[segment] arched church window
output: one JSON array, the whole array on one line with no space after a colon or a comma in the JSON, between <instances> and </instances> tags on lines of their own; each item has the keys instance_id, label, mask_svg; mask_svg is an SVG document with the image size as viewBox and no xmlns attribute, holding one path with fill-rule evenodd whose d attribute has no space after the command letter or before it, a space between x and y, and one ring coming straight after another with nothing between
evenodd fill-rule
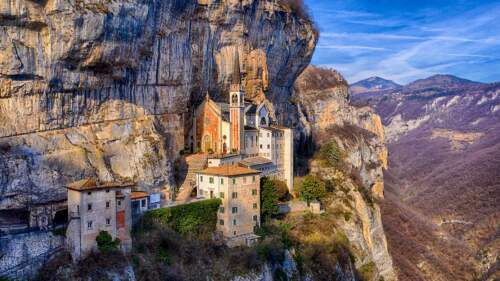
<instances>
[{"instance_id":1,"label":"arched church window","mask_svg":"<svg viewBox=\"0 0 500 281\"><path fill-rule=\"evenodd\" d=\"M261 120L260 124L263 125L267 125L267 122L265 117L262 117Z\"/></svg>"},{"instance_id":2,"label":"arched church window","mask_svg":"<svg viewBox=\"0 0 500 281\"><path fill-rule=\"evenodd\" d=\"M237 104L238 102L238 95L237 94L233 94L232 98L232 102L233 104Z\"/></svg>"}]
</instances>

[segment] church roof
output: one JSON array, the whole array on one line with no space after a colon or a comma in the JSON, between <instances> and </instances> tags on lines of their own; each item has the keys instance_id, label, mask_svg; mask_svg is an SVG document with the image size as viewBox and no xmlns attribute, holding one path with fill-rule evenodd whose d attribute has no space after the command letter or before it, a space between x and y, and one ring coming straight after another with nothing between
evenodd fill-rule
<instances>
[{"instance_id":1,"label":"church roof","mask_svg":"<svg viewBox=\"0 0 500 281\"><path fill-rule=\"evenodd\" d=\"M274 163L270 160L266 158L258 156L259 157L255 157L247 158L239 162L239 164L245 166L245 167L249 167L266 164L270 164Z\"/></svg>"},{"instance_id":2,"label":"church roof","mask_svg":"<svg viewBox=\"0 0 500 281\"><path fill-rule=\"evenodd\" d=\"M261 172L256 170L255 170L244 167L238 166L222 166L218 167L210 167L205 169L201 171L195 172L198 174L210 175L223 176L229 176L227 177L236 176L249 175L258 174Z\"/></svg>"}]
</instances>

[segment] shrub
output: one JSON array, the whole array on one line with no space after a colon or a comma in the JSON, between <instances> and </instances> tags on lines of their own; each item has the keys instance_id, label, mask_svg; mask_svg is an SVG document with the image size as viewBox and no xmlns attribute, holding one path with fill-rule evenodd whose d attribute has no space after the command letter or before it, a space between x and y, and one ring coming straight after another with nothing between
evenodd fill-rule
<instances>
[{"instance_id":1,"label":"shrub","mask_svg":"<svg viewBox=\"0 0 500 281\"><path fill-rule=\"evenodd\" d=\"M282 201L286 199L289 192L287 184L283 181L279 180L274 180L274 179L270 181L272 181L274 185L278 198Z\"/></svg>"},{"instance_id":2,"label":"shrub","mask_svg":"<svg viewBox=\"0 0 500 281\"><path fill-rule=\"evenodd\" d=\"M279 210L278 201L279 197L275 187L275 183L267 177L262 177L260 182L261 194L261 214L263 222L267 221L273 216L279 214Z\"/></svg>"},{"instance_id":3,"label":"shrub","mask_svg":"<svg viewBox=\"0 0 500 281\"><path fill-rule=\"evenodd\" d=\"M99 251L104 252L112 252L116 250L117 250L118 246L120 243L120 239L117 238L113 240L112 236L106 231L100 231L96 239L97 244Z\"/></svg>"},{"instance_id":4,"label":"shrub","mask_svg":"<svg viewBox=\"0 0 500 281\"><path fill-rule=\"evenodd\" d=\"M279 0L279 3L288 7L295 13L299 16L305 19L310 20L310 13L303 0Z\"/></svg>"},{"instance_id":5,"label":"shrub","mask_svg":"<svg viewBox=\"0 0 500 281\"><path fill-rule=\"evenodd\" d=\"M309 175L309 176L304 177L302 181L300 192L301 197L308 203L314 200L319 200L325 196L326 194L326 190L325 183L319 179L315 177Z\"/></svg>"},{"instance_id":6,"label":"shrub","mask_svg":"<svg viewBox=\"0 0 500 281\"><path fill-rule=\"evenodd\" d=\"M366 281L372 280L375 274L376 268L374 263L372 262L370 262L360 267L360 269L358 270L360 277L361 280Z\"/></svg>"},{"instance_id":7,"label":"shrub","mask_svg":"<svg viewBox=\"0 0 500 281\"><path fill-rule=\"evenodd\" d=\"M169 225L176 231L182 234L192 233L193 234L199 234L208 232L212 232L215 230L217 219L217 212L221 203L221 199L210 199L188 204L176 206L169 208L163 208L149 211L144 215L145 220L155 220L161 223ZM142 225L148 225L147 221L142 223Z\"/></svg>"}]
</instances>

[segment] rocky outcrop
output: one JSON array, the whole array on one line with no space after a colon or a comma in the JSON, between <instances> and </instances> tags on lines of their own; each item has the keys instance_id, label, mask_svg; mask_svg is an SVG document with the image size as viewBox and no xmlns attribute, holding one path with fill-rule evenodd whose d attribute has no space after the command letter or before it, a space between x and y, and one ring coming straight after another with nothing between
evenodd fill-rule
<instances>
[{"instance_id":1,"label":"rocky outcrop","mask_svg":"<svg viewBox=\"0 0 500 281\"><path fill-rule=\"evenodd\" d=\"M208 93L215 99L223 100L231 82L233 56L239 54L244 86L248 98L271 104L277 114L286 111L294 81L310 61L317 39L312 23L281 2L249 0L137 1L50 0L44 1L8 0L0 2L0 142L1 152L0 187L0 208L22 207L26 202L64 194L63 184L83 177L96 176L103 180L135 180L146 190L169 188L172 183L171 164L184 147L193 107Z\"/></svg>"},{"instance_id":2,"label":"rocky outcrop","mask_svg":"<svg viewBox=\"0 0 500 281\"><path fill-rule=\"evenodd\" d=\"M384 192L383 169L387 168L387 152L384 133L380 117L369 108L354 108L349 103L348 85L342 76L336 71L309 66L301 75L295 85L294 100L297 104L301 130L299 132L302 140L313 139L317 146L334 139L345 154L346 169L352 171L354 178L350 179L346 178L341 192L337 190L339 199L333 202L331 208L340 208L339 211L350 215L351 219L341 220L338 223L341 229L346 233L350 243L354 246L356 258L356 268L373 263L376 269L376 276L383 276L385 280L395 280L396 278L388 248L381 218L380 208L377 203L370 198L371 194L376 198L382 199ZM338 177L334 169L325 167L314 161L310 165L310 172L326 179L334 180ZM360 189L360 185L369 189L368 193Z\"/></svg>"}]
</instances>

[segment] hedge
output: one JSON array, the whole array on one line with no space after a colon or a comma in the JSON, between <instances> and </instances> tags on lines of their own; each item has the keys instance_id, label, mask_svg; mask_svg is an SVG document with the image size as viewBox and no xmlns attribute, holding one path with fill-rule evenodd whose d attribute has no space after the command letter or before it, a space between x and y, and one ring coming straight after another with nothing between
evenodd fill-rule
<instances>
[{"instance_id":1,"label":"hedge","mask_svg":"<svg viewBox=\"0 0 500 281\"><path fill-rule=\"evenodd\" d=\"M189 233L198 234L204 231L215 231L217 220L217 213L221 204L221 199L210 199L192 203L148 211L145 215L145 219L154 221L171 226L176 231L183 234Z\"/></svg>"}]
</instances>

